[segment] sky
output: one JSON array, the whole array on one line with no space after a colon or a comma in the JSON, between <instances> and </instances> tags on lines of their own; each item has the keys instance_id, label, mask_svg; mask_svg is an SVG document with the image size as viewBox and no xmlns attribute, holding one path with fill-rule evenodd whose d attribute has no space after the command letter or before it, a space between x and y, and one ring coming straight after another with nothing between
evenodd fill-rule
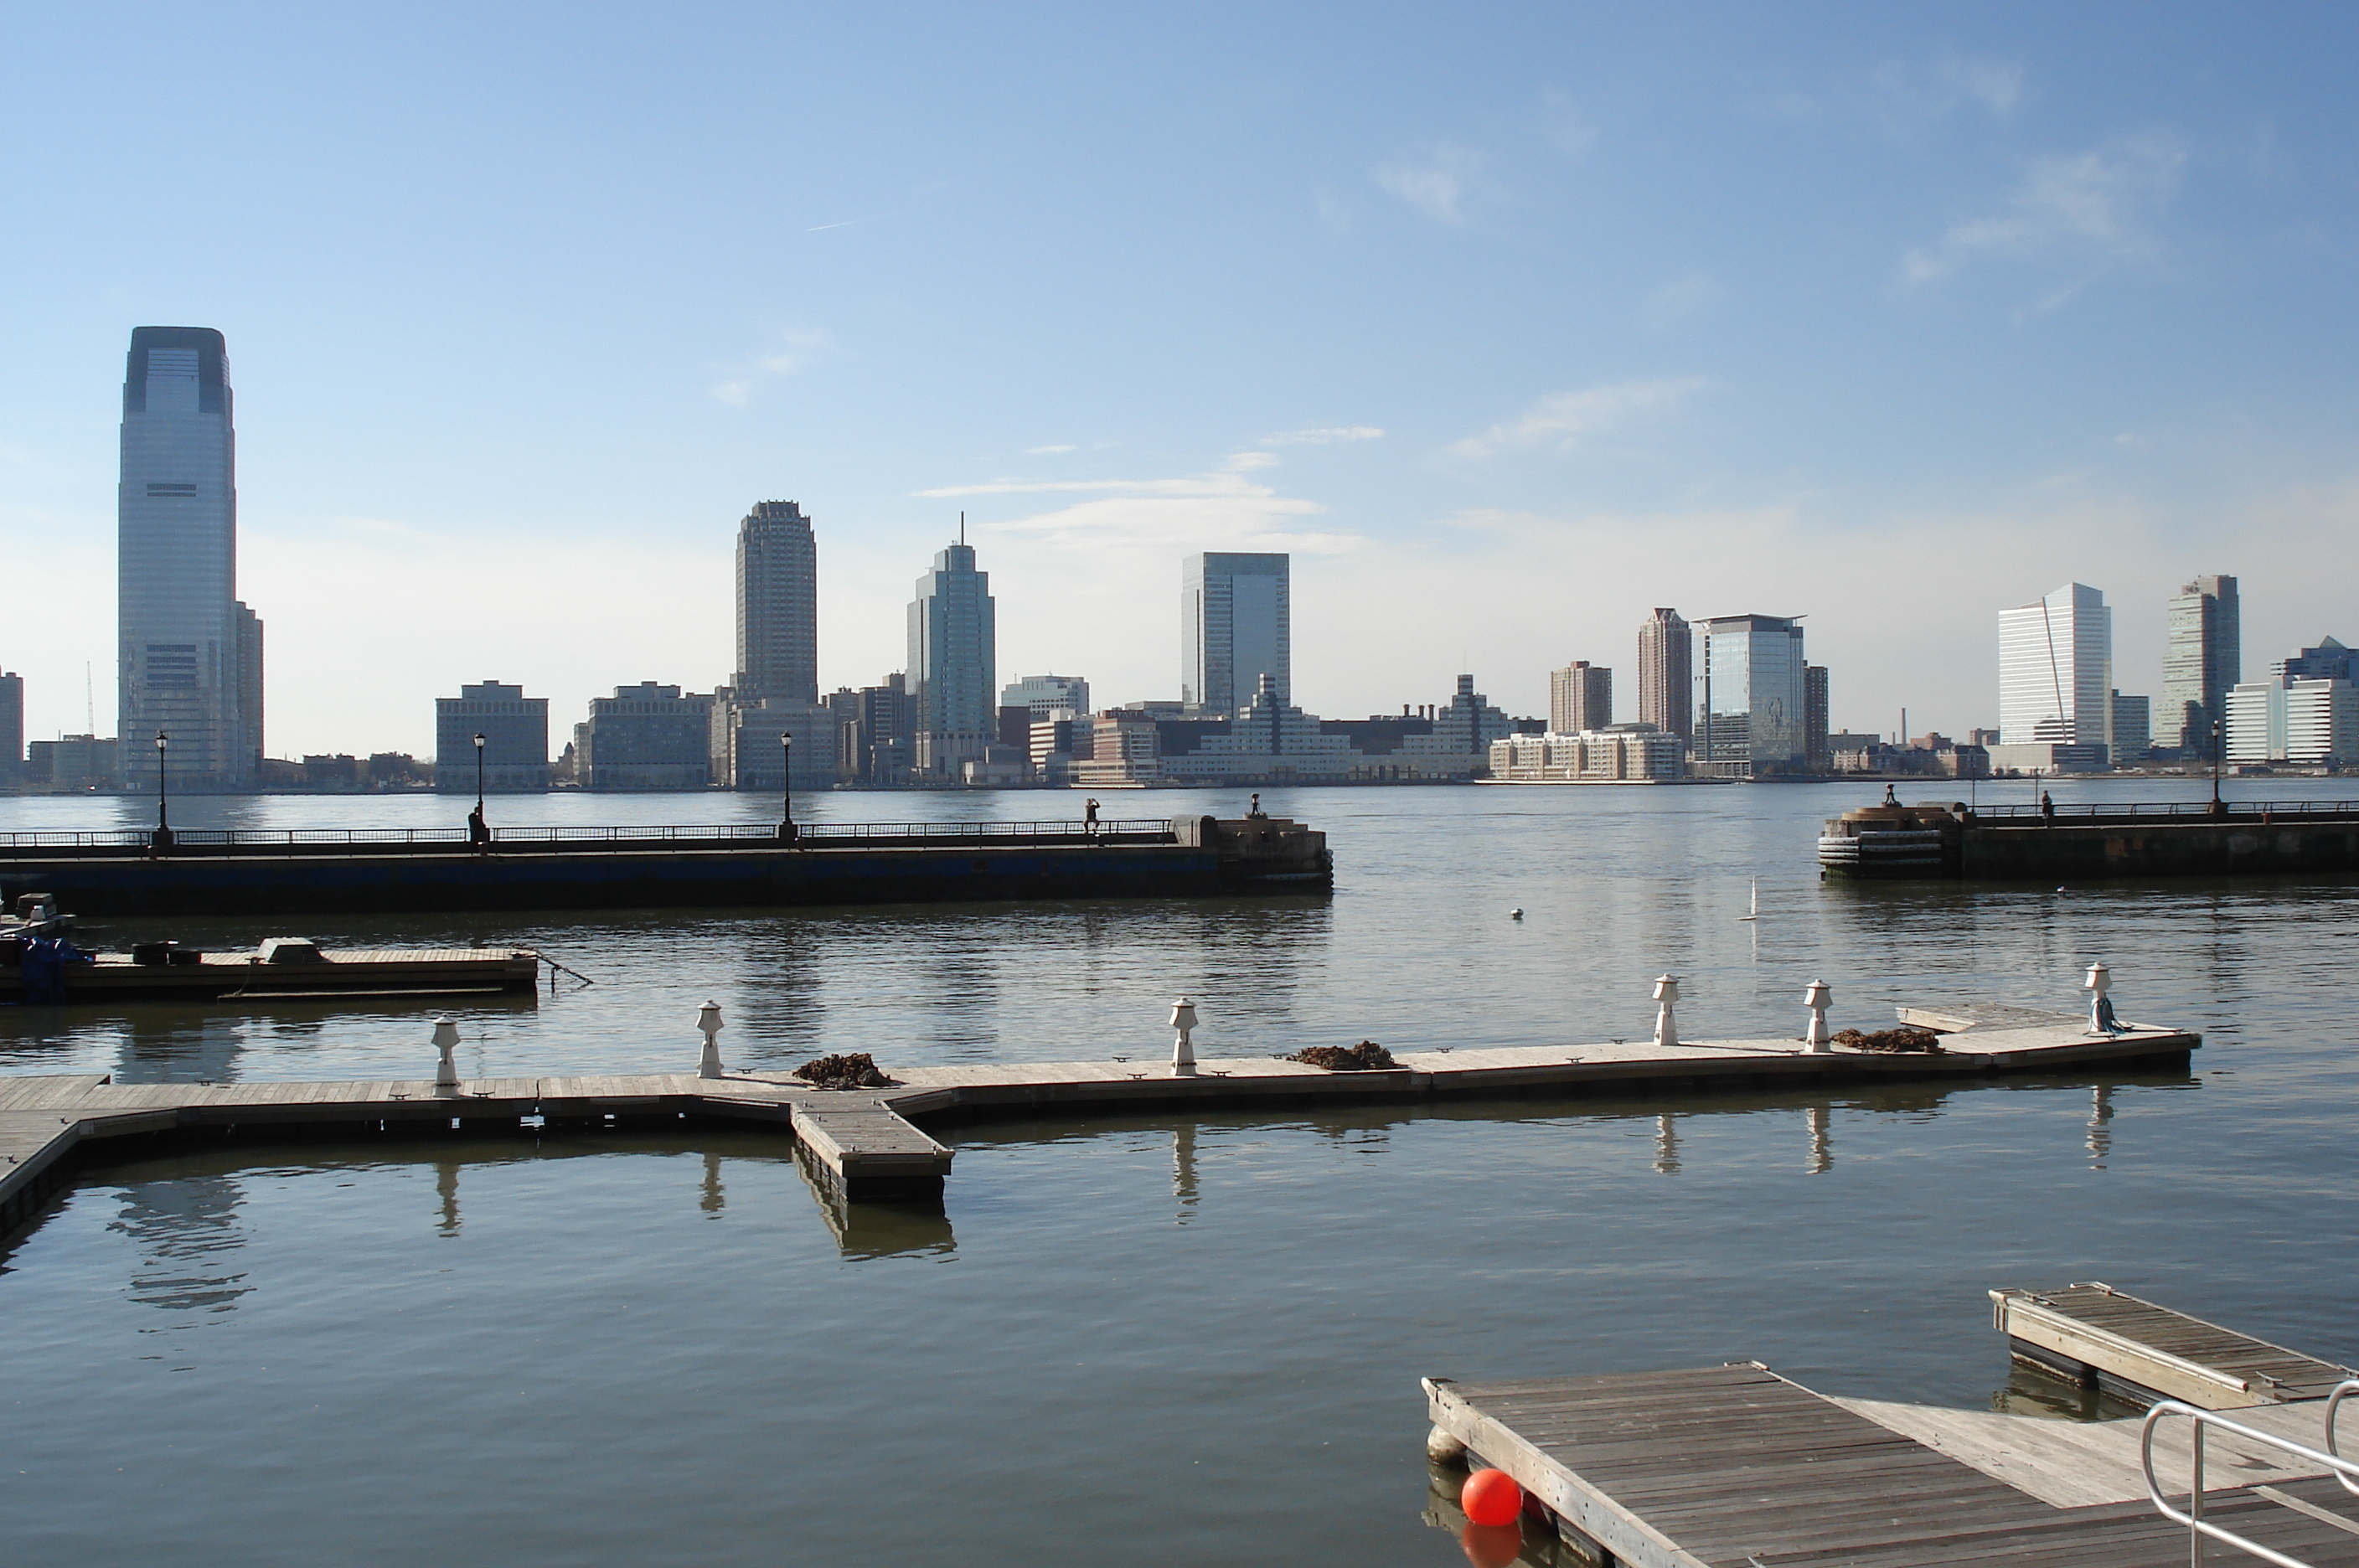
<instances>
[{"instance_id":1,"label":"sky","mask_svg":"<svg viewBox=\"0 0 2359 1568\"><path fill-rule=\"evenodd\" d=\"M1084 674L1101 704L1179 695L1180 558L1207 548L1292 551L1295 700L1329 717L1447 700L1460 671L1513 713L1545 713L1548 669L1582 658L1616 669L1619 717L1635 717L1636 627L1647 613L1802 615L1839 730L1962 733L1996 721L1996 612L2079 579L2114 606L2116 686L2158 693L2167 596L2199 572L2242 579L2246 673L2326 634L2359 638L2354 259L2359 257L2359 11L2345 5L757 5L39 6L10 1L0 29L0 666L26 675L28 736L52 735L113 723L115 447L125 349L138 324L223 330L237 395L242 593L267 625L270 754L432 749L432 698L494 678L549 696L559 735L597 693L647 679L706 691L731 674L733 536L753 502L799 500L819 534L821 686L870 684L907 664L905 604L962 513L998 600L999 675Z\"/></svg>"}]
</instances>

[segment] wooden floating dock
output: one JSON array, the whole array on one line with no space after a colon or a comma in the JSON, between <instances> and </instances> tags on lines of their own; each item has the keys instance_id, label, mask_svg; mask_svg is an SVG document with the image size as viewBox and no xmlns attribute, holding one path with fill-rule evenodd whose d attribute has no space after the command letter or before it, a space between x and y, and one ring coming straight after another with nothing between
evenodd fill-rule
<instances>
[{"instance_id":1,"label":"wooden floating dock","mask_svg":"<svg viewBox=\"0 0 2359 1568\"><path fill-rule=\"evenodd\" d=\"M472 1079L445 1089L425 1081L115 1084L103 1075L0 1077L0 1227L22 1223L74 1149L95 1140L154 1134L366 1137L408 1130L516 1131L527 1127L625 1125L696 1117L769 1122L789 1129L844 1200L939 1195L954 1156L918 1123L1149 1109L1289 1106L1334 1100L1360 1102L1800 1087L1865 1081L1951 1080L2180 1064L2201 1041L2194 1032L2138 1026L2117 1034L2090 1035L2076 1018L2028 1015L1975 1028L1937 1054L1805 1050L1799 1041L1749 1040L1549 1046L1399 1053L1395 1070L1338 1073L1269 1056L1203 1060L1190 1073L1152 1059L898 1068L887 1088L820 1091L786 1073L734 1072L713 1080L689 1073Z\"/></svg>"},{"instance_id":2,"label":"wooden floating dock","mask_svg":"<svg viewBox=\"0 0 2359 1568\"><path fill-rule=\"evenodd\" d=\"M66 965L61 972L67 1004L193 998L245 1002L397 996L422 997L533 993L540 974L540 955L530 949L453 949L326 950L310 963L268 962L256 951L184 953L168 964L142 964L126 954L99 954L93 963ZM21 1001L25 988L21 970L0 961L0 1006Z\"/></svg>"},{"instance_id":3,"label":"wooden floating dock","mask_svg":"<svg viewBox=\"0 0 2359 1568\"><path fill-rule=\"evenodd\" d=\"M1993 1561L2061 1568L2136 1568L2188 1559L2187 1530L2158 1514L2145 1489L2136 1432L2107 1433L2114 1453L2017 1442L2017 1432L1981 1430L2010 1421L2028 1439L2076 1423L1833 1399L1815 1393L1753 1362L1676 1371L1472 1383L1426 1378L1430 1419L1479 1462L1505 1471L1547 1510L1547 1521L1528 1520L1526 1539L1549 1529L1577 1560L1658 1568L1880 1568ZM2210 1439L2211 1478L2234 1477L2205 1491L2205 1517L2318 1568L2359 1564L2359 1525L2346 1510L2352 1499L2331 1476L2268 1465L2240 1466L2223 1439ZM2295 1440L2317 1448L2322 1441L2321 1404L2309 1403ZM2188 1444L2158 1450L2158 1475L2188 1475ZM1921 1436L1878 1414L1888 1410L1921 1417ZM2063 1503L2023 1483L2038 1476L2074 1498Z\"/></svg>"},{"instance_id":4,"label":"wooden floating dock","mask_svg":"<svg viewBox=\"0 0 2359 1568\"><path fill-rule=\"evenodd\" d=\"M2213 1410L2326 1398L2337 1384L2359 1373L2141 1300L2100 1282L2085 1282L2055 1290L1994 1290L1994 1325L2008 1337L2012 1355L2038 1367L2145 1404L2168 1398Z\"/></svg>"}]
</instances>

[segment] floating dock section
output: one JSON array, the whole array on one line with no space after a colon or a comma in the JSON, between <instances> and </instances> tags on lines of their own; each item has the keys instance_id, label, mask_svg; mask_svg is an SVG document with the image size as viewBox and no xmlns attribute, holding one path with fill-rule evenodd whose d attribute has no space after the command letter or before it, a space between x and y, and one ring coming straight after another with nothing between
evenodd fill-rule
<instances>
[{"instance_id":1,"label":"floating dock section","mask_svg":"<svg viewBox=\"0 0 2359 1568\"><path fill-rule=\"evenodd\" d=\"M2169 1398L2213 1410L2323 1399L2339 1384L2358 1373L2145 1301L2100 1282L2085 1282L2049 1291L2011 1289L1993 1290L1994 1320L2017 1358L2069 1379L2145 1404Z\"/></svg>"},{"instance_id":2,"label":"floating dock section","mask_svg":"<svg viewBox=\"0 0 2359 1568\"><path fill-rule=\"evenodd\" d=\"M61 908L84 916L285 915L316 912L779 907L906 902L1132 897L1210 897L1245 893L1325 893L1332 888L1332 861L1322 833L1289 819L1204 817L1136 821L938 823L828 823L799 828L790 838L771 827L502 829L479 846L456 828L380 834L339 832L179 832L161 848L145 833L89 833L24 832L0 834L0 895L52 894Z\"/></svg>"},{"instance_id":3,"label":"floating dock section","mask_svg":"<svg viewBox=\"0 0 2359 1568\"><path fill-rule=\"evenodd\" d=\"M2086 881L2111 877L2288 874L2359 874L2359 801L2233 802L2214 811L2209 801L2060 806L2048 814L2028 804L1975 807L1961 801L1888 803L1849 811L1824 822L1817 849L1822 875L1829 879L1959 878Z\"/></svg>"},{"instance_id":4,"label":"floating dock section","mask_svg":"<svg viewBox=\"0 0 2359 1568\"><path fill-rule=\"evenodd\" d=\"M1999 1075L2180 1065L2201 1041L2193 1032L2143 1026L2093 1035L2076 1019L2027 1014L2035 1021L1980 1024L1939 1051L1892 1054L1774 1040L1550 1046L1400 1053L1388 1071L1332 1071L1273 1056L1207 1059L1182 1069L1151 1059L896 1068L886 1087L820 1090L787 1073L676 1073L474 1080L120 1084L96 1075L0 1077L0 1225L21 1220L79 1146L136 1135L371 1137L411 1131L515 1133L536 1127L649 1126L699 1117L771 1123L792 1134L846 1200L939 1195L954 1155L920 1125L1155 1108L1290 1108L1329 1101L1357 1102L1802 1087L1849 1083L1929 1080L1965 1082Z\"/></svg>"},{"instance_id":5,"label":"floating dock section","mask_svg":"<svg viewBox=\"0 0 2359 1568\"><path fill-rule=\"evenodd\" d=\"M1430 1522L1459 1528L1451 1498L1467 1465L1505 1470L1527 1493L1520 1562L1625 1563L1651 1568L1878 1568L1982 1562L2104 1568L2190 1561L2190 1514L2200 1515L2213 1540L2263 1546L2296 1564L2359 1565L2359 1507L2334 1473L2332 1406L2317 1396L2234 1410L2234 1427L2207 1422L2198 1465L2193 1410L2166 1406L2143 1420L2070 1422L1984 1410L1957 1410L1822 1396L1754 1362L1680 1370L1473 1382L1425 1378L1431 1454L1439 1458ZM2190 1324L2251 1346L2264 1344L2141 1301L2140 1330L2182 1336ZM2245 1560L2223 1545L2219 1561Z\"/></svg>"}]
</instances>

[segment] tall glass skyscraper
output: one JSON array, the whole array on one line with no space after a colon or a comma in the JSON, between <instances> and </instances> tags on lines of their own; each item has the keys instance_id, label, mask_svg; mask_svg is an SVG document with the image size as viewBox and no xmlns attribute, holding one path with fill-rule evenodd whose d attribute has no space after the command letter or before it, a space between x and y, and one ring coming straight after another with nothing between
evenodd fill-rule
<instances>
[{"instance_id":1,"label":"tall glass skyscraper","mask_svg":"<svg viewBox=\"0 0 2359 1568\"><path fill-rule=\"evenodd\" d=\"M118 721L125 783L152 786L158 763L157 733L168 737L168 778L175 786L219 789L250 788L258 771L263 741L262 624L236 597L236 513L232 396L223 333L212 329L149 326L134 329L124 392L118 507Z\"/></svg>"},{"instance_id":2,"label":"tall glass skyscraper","mask_svg":"<svg viewBox=\"0 0 2359 1568\"><path fill-rule=\"evenodd\" d=\"M1209 552L1187 557L1183 564L1182 607L1182 702L1210 715L1229 715L1253 702L1260 675L1274 677L1279 706L1290 703L1290 556L1281 552Z\"/></svg>"},{"instance_id":3,"label":"tall glass skyscraper","mask_svg":"<svg viewBox=\"0 0 2359 1568\"><path fill-rule=\"evenodd\" d=\"M2195 578L2169 601L2168 640L2164 663L2163 715L2158 743L2183 746L2199 758L2211 758L2212 723L2224 717L2225 695L2241 682L2240 598L2235 576L2213 575Z\"/></svg>"},{"instance_id":4,"label":"tall glass skyscraper","mask_svg":"<svg viewBox=\"0 0 2359 1568\"><path fill-rule=\"evenodd\" d=\"M1802 770L1808 757L1806 660L1800 618L1749 615L1710 618L1694 624L1693 656L1696 713L1693 746L1700 770L1709 775L1738 778Z\"/></svg>"},{"instance_id":5,"label":"tall glass skyscraper","mask_svg":"<svg viewBox=\"0 0 2359 1568\"><path fill-rule=\"evenodd\" d=\"M916 598L908 607L908 683L916 715L916 770L930 778L956 777L964 762L982 759L996 734L995 602L989 592L988 574L975 570L975 550L961 541L935 555L933 570L916 583Z\"/></svg>"},{"instance_id":6,"label":"tall glass skyscraper","mask_svg":"<svg viewBox=\"0 0 2359 1568\"><path fill-rule=\"evenodd\" d=\"M734 682L740 699L781 699L807 703L817 702L816 554L813 529L795 501L757 503L741 523L736 548L736 670Z\"/></svg>"},{"instance_id":7,"label":"tall glass skyscraper","mask_svg":"<svg viewBox=\"0 0 2359 1568\"><path fill-rule=\"evenodd\" d=\"M2037 602L2000 612L2000 744L2006 745L2045 743L2110 746L2112 704L2111 614L2100 591L2076 583L2061 586Z\"/></svg>"}]
</instances>

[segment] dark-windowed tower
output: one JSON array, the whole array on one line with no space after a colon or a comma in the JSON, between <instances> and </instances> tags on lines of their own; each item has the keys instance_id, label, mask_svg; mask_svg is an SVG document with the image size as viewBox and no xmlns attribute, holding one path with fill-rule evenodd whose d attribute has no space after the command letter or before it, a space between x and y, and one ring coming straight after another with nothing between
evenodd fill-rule
<instances>
[{"instance_id":1,"label":"dark-windowed tower","mask_svg":"<svg viewBox=\"0 0 2359 1568\"><path fill-rule=\"evenodd\" d=\"M736 671L734 683L739 700L781 699L812 704L818 698L816 606L816 550L812 526L794 501L767 501L756 504L741 523L736 550Z\"/></svg>"}]
</instances>

